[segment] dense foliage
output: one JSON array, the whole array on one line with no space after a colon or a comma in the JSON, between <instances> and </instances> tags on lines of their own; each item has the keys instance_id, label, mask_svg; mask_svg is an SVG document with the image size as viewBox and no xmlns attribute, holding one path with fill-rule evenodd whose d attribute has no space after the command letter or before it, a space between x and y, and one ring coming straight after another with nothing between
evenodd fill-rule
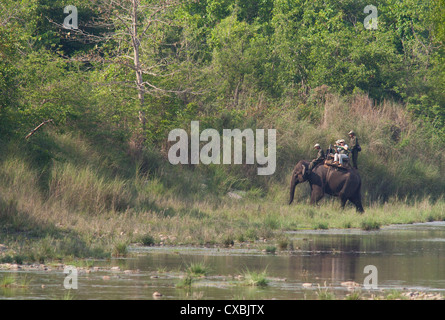
<instances>
[{"instance_id":1,"label":"dense foliage","mask_svg":"<svg viewBox=\"0 0 445 320\"><path fill-rule=\"evenodd\" d=\"M53 119L52 130L79 132L102 148L111 146L143 167L154 169L166 153L168 132L174 128L187 128L192 120L200 120L203 128L272 127L279 131L278 180L285 181L292 164L300 157L310 157L314 140L328 144L351 129L358 129L366 150L365 170L379 178L392 170L391 177L396 177L396 163L412 164L405 179L379 186L369 184L365 187L371 194L387 196L417 190L412 184L419 166L425 166L423 185L431 185L428 177L435 174L433 186L441 188L439 180L444 171L442 151L445 141L444 1L390 0L377 1L378 27L374 30L365 29L364 20L370 14L363 11L369 2L363 0L325 1L285 0L140 0L93 0L32 0L20 1L4 0L0 6L0 139L3 158L16 147L31 156L43 170L48 170L54 157L54 147L44 128L25 142L24 136L44 120ZM244 182L247 173L250 181L237 186L266 188L266 181L257 179L252 170L216 168L206 173L215 178L220 170L228 170ZM366 130L364 116L374 117L378 110L392 103L398 104L397 111L380 115L392 114L392 119L378 118L382 131ZM62 25L65 18L64 7L73 4L78 8L79 30L64 29ZM353 106L358 96L369 98L369 109L356 116L363 105ZM382 158L394 166L386 170L379 167ZM333 97L337 97L344 102L333 103ZM114 172L133 170L112 168ZM380 148L380 143L392 151Z\"/></svg>"}]
</instances>

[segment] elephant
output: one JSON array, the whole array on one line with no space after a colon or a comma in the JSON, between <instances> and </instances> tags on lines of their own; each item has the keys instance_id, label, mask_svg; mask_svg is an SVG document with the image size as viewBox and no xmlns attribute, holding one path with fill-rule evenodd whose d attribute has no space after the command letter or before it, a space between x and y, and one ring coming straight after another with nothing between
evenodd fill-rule
<instances>
[{"instance_id":1,"label":"elephant","mask_svg":"<svg viewBox=\"0 0 445 320\"><path fill-rule=\"evenodd\" d=\"M357 170L352 168L348 169L336 169L335 167L327 166L320 164L312 170L308 177L304 177L303 173L307 168L309 164L309 161L302 160L297 163L293 171L290 188L290 198L289 205L293 203L296 185L308 181L311 188L311 199L310 203L313 205L317 203L325 194L338 197L341 199L341 207L344 208L346 203L348 200L353 203L356 207L357 212L363 213L364 211L361 200L361 178Z\"/></svg>"}]
</instances>

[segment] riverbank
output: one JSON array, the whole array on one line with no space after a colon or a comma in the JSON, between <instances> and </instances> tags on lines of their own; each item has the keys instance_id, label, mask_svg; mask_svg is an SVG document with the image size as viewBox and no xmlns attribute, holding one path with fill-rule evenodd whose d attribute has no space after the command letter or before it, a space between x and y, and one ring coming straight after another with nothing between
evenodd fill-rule
<instances>
[{"instance_id":1,"label":"riverbank","mask_svg":"<svg viewBox=\"0 0 445 320\"><path fill-rule=\"evenodd\" d=\"M265 240L268 246L279 250L294 246L286 232L307 229L329 229L334 228L347 229L376 230L384 226L394 224L410 224L418 222L445 221L445 204L442 200L434 203L427 200L411 203L396 200L382 204L371 204L363 214L359 214L351 207L341 210L337 199L326 200L316 207L303 203L287 206L284 198L279 200L259 199L233 199L229 195L217 202L209 202L205 201L191 204L184 204L172 198L159 197L152 199L154 209L144 212L136 212L129 210L117 213L113 212L94 215L72 212L59 207L56 211L53 207L35 208L36 215L26 216L16 212L3 218L0 235L0 242L3 246L0 252L0 262L17 263L25 263L82 258L106 258L124 256L128 255L128 247L134 244L149 246L169 245L174 246L195 245L200 246L205 245L229 247L236 243L255 243Z\"/></svg>"}]
</instances>

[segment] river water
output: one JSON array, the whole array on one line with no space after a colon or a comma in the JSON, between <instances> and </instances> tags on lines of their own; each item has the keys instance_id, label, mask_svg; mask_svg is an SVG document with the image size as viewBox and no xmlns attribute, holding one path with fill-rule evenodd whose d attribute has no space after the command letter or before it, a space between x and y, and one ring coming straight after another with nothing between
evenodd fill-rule
<instances>
[{"instance_id":1,"label":"river water","mask_svg":"<svg viewBox=\"0 0 445 320\"><path fill-rule=\"evenodd\" d=\"M341 230L326 230L289 232L288 236L294 247L292 251L276 250L276 254L265 253L263 249L274 244L255 245L255 249L240 247L230 249L206 248L135 247L130 249L135 254L130 258L107 261L92 261L87 268L80 268L77 275L77 290L65 290L64 282L69 273L65 274L63 267L52 266L49 271L37 267L32 270L25 267L0 270L0 283L4 277L14 278L15 283L27 283L23 286L0 288L0 299L62 299L66 298L83 299L176 299L220 299L224 300L241 299L316 299L324 293L329 293L340 299L351 293L351 285L363 296L377 296L397 290L414 292L418 291L445 295L445 221L420 224L389 226L376 231L365 231L353 229ZM183 285L186 270L192 263L206 266L207 276L194 279L191 286ZM268 283L263 287L247 285L244 276L248 272L264 273ZM160 297L153 297L154 292L161 293ZM368 266L373 266L371 270L364 270Z\"/></svg>"}]
</instances>

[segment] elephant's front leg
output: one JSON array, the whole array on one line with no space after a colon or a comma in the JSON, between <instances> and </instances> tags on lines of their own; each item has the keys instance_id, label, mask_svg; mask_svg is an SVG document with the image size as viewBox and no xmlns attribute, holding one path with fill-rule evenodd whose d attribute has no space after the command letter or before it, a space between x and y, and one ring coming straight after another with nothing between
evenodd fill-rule
<instances>
[{"instance_id":1,"label":"elephant's front leg","mask_svg":"<svg viewBox=\"0 0 445 320\"><path fill-rule=\"evenodd\" d=\"M319 200L323 198L324 194L324 193L323 189L317 186L313 186L311 192L311 205L313 205L317 204Z\"/></svg>"}]
</instances>

